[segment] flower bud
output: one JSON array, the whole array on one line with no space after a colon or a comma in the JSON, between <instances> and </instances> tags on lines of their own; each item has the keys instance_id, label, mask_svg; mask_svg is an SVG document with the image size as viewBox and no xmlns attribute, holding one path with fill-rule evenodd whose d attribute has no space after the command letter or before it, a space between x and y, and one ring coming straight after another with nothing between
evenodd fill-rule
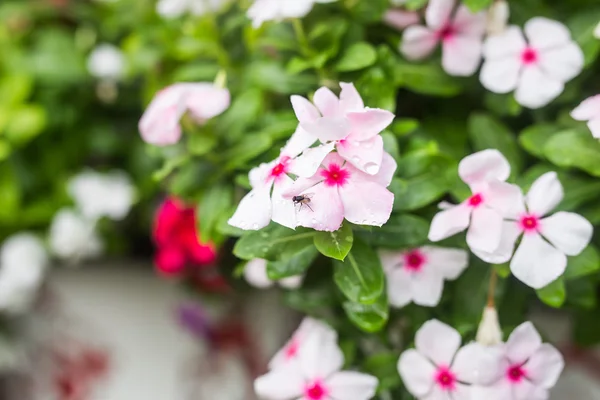
<instances>
[{"instance_id":1,"label":"flower bud","mask_svg":"<svg viewBox=\"0 0 600 400\"><path fill-rule=\"evenodd\" d=\"M497 310L492 306L486 306L484 310L481 322L480 322L476 336L476 340L481 344L488 346L496 345L502 343L502 332L499 324Z\"/></svg>"},{"instance_id":2,"label":"flower bud","mask_svg":"<svg viewBox=\"0 0 600 400\"><path fill-rule=\"evenodd\" d=\"M506 0L496 0L492 5L488 11L487 18L486 30L489 35L493 35L502 33L506 28L509 18L510 12L508 4Z\"/></svg>"}]
</instances>

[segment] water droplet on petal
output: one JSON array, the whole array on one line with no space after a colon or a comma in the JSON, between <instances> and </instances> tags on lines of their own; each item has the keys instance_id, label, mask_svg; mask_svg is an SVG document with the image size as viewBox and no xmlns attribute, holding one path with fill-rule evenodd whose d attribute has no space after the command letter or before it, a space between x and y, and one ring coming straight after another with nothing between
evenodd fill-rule
<instances>
[{"instance_id":1,"label":"water droplet on petal","mask_svg":"<svg viewBox=\"0 0 600 400\"><path fill-rule=\"evenodd\" d=\"M360 157L359 157L355 155L355 156L352 157L352 162L356 164L360 164L361 160Z\"/></svg>"},{"instance_id":2,"label":"water droplet on petal","mask_svg":"<svg viewBox=\"0 0 600 400\"><path fill-rule=\"evenodd\" d=\"M361 221L361 224L364 225L367 223L367 220L365 219Z\"/></svg>"},{"instance_id":3,"label":"water droplet on petal","mask_svg":"<svg viewBox=\"0 0 600 400\"><path fill-rule=\"evenodd\" d=\"M373 175L377 173L379 169L379 167L377 164L370 162L365 164L364 169L367 173Z\"/></svg>"}]
</instances>

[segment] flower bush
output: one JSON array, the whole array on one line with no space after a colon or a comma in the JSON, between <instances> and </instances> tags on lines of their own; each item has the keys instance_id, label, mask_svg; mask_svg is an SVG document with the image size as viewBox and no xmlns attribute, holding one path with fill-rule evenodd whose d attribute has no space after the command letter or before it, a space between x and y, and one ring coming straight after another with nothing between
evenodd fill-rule
<instances>
[{"instance_id":1,"label":"flower bush","mask_svg":"<svg viewBox=\"0 0 600 400\"><path fill-rule=\"evenodd\" d=\"M150 232L149 223L137 220L156 206L159 193L170 196L157 212L153 238L157 249L155 261L162 275L205 282L197 276L211 269L220 288L244 291L245 283L263 289L280 280L286 306L310 316L254 385L258 395L271 399L448 398L547 399L564 365L561 354L545 343L528 319L533 305L564 309L574 320L573 338L580 346L600 343L597 297L600 257L593 231L600 222L600 154L597 68L600 42L595 36L600 17L596 1L506 0L320 0L98 1L80 4L68 1L14 2L0 6L0 40L13 56L0 60L0 68L8 77L0 86L0 174L0 231L5 236L23 229L44 231L53 219L52 233L66 226L88 235L80 250L67 248L80 233L53 234L66 255L98 254L96 224L100 218L120 220L127 214L118 202L98 202L92 191L118 193L117 177L92 178L110 188L93 189L94 183L60 182L91 166L98 170L126 169L137 188L118 195L138 202L126 233ZM0 277L14 275L1 262ZM106 237L115 238L118 230L109 229ZM76 209L58 210L75 202ZM30 293L39 283L25 285ZM73 23L65 27L58 16Z\"/></svg>"}]
</instances>

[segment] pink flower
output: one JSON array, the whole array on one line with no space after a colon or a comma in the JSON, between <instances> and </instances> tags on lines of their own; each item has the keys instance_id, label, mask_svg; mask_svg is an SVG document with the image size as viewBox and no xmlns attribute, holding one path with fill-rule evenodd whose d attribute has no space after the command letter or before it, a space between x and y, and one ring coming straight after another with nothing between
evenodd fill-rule
<instances>
[{"instance_id":1,"label":"pink flower","mask_svg":"<svg viewBox=\"0 0 600 400\"><path fill-rule=\"evenodd\" d=\"M374 396L378 381L374 376L352 371L340 371L344 361L343 353L331 335L326 333L309 334L305 340L297 349L296 360L274 368L266 374L256 379L255 384L255 391L260 397L273 400L291 400L295 399L314 400L332 400L342 399L369 400Z\"/></svg>"},{"instance_id":2,"label":"pink flower","mask_svg":"<svg viewBox=\"0 0 600 400\"><path fill-rule=\"evenodd\" d=\"M506 344L502 346L502 358L496 379L489 386L475 386L472 391L473 399L500 400L547 400L549 396L549 391L556 383L564 367L564 361L562 355L551 345L542 343L541 337L530 322L525 322L516 328L510 336Z\"/></svg>"},{"instance_id":3,"label":"pink flower","mask_svg":"<svg viewBox=\"0 0 600 400\"><path fill-rule=\"evenodd\" d=\"M247 282L251 285L258 288L265 289L273 286L274 281L269 278L267 274L267 260L261 259L254 259L247 263L244 269L244 276ZM302 274L281 279L277 281L282 287L290 289L295 289L301 286L304 277Z\"/></svg>"},{"instance_id":4,"label":"pink flower","mask_svg":"<svg viewBox=\"0 0 600 400\"><path fill-rule=\"evenodd\" d=\"M486 89L496 93L507 93L515 90L515 98L521 105L531 108L539 108L546 105L558 96L564 90L564 83L570 80L579 74L583 68L584 58L582 50L571 38L569 30L559 22L541 17L535 17L527 22L524 29L527 42L520 28L515 26L508 27L502 34L489 36L485 43L483 52L485 60L480 75L480 81Z\"/></svg>"},{"instance_id":5,"label":"pink flower","mask_svg":"<svg viewBox=\"0 0 600 400\"><path fill-rule=\"evenodd\" d=\"M410 349L403 352L398 362L398 371L407 389L412 395L421 400L446 399L459 400L482 399L482 397L471 397L472 384L490 383L498 374L499 361L496 352L487 351L483 346L476 343L471 343L460 348L461 336L455 329L437 320L433 319L425 323L417 332L415 338L416 349Z\"/></svg>"},{"instance_id":6,"label":"pink flower","mask_svg":"<svg viewBox=\"0 0 600 400\"><path fill-rule=\"evenodd\" d=\"M507 220L503 222L501 245L496 251L491 262L498 263L506 262L512 257L510 265L512 273L520 280L529 286L536 289L542 288L563 274L567 265L567 255L572 256L580 254L590 242L593 232L593 227L586 219L577 214L569 212L559 212L548 217L544 217L560 203L563 197L563 188L555 172L548 172L537 179L532 185L525 199L520 195L512 208L506 213ZM521 242L513 256L512 252L516 241L522 235Z\"/></svg>"},{"instance_id":7,"label":"pink flower","mask_svg":"<svg viewBox=\"0 0 600 400\"><path fill-rule=\"evenodd\" d=\"M596 95L589 98L585 100L577 107L571 112L571 116L575 119L581 121L587 121L587 124L594 138L600 139L600 95Z\"/></svg>"},{"instance_id":8,"label":"pink flower","mask_svg":"<svg viewBox=\"0 0 600 400\"><path fill-rule=\"evenodd\" d=\"M520 189L514 185L503 182L510 176L510 165L501 153L496 150L488 149L465 157L459 164L459 176L471 189L473 195L458 205L452 206L436 214L431 223L429 234L429 240L436 242L451 236L468 228L466 237L467 243L472 251L486 262L492 256L488 254L496 251L501 243L504 213L514 206L520 195Z\"/></svg>"},{"instance_id":9,"label":"pink flower","mask_svg":"<svg viewBox=\"0 0 600 400\"><path fill-rule=\"evenodd\" d=\"M182 133L179 122L184 113L188 110L197 122L201 123L220 114L228 108L230 103L230 95L227 89L217 87L211 83L200 82L202 83L177 83L166 88L157 93L139 122L139 128L142 138L145 142L159 146L164 146L178 143Z\"/></svg>"},{"instance_id":10,"label":"pink flower","mask_svg":"<svg viewBox=\"0 0 600 400\"><path fill-rule=\"evenodd\" d=\"M355 224L381 226L389 219L393 207L394 195L386 188L390 183L396 168L396 162L388 154L384 152L383 162L378 174L374 176L368 175L357 169L336 153L331 153L326 156L315 175L309 178L299 178L284 193L284 197L291 199L294 196L311 194L310 209L306 208L298 210L295 216L298 226L304 226L323 231L336 231L341 225L344 218Z\"/></svg>"},{"instance_id":11,"label":"pink flower","mask_svg":"<svg viewBox=\"0 0 600 400\"><path fill-rule=\"evenodd\" d=\"M423 306L434 307L439 303L443 290L444 279L453 280L457 278L468 265L468 254L462 249L451 249L429 246L419 248L406 251L393 251L381 250L379 254L387 277L387 284L388 298L391 305L402 308L411 302Z\"/></svg>"},{"instance_id":12,"label":"pink flower","mask_svg":"<svg viewBox=\"0 0 600 400\"><path fill-rule=\"evenodd\" d=\"M389 9L384 15L383 20L385 24L398 30L402 30L411 25L415 25L420 21L418 13L412 11L408 11L400 9Z\"/></svg>"},{"instance_id":13,"label":"pink flower","mask_svg":"<svg viewBox=\"0 0 600 400\"><path fill-rule=\"evenodd\" d=\"M301 18L307 15L312 9L315 3L326 3L335 1L337 0L294 0L290 1L274 0L254 0L253 4L247 12L248 17L252 20L254 28L260 27L264 22L272 20L279 20L287 18Z\"/></svg>"},{"instance_id":14,"label":"pink flower","mask_svg":"<svg viewBox=\"0 0 600 400\"><path fill-rule=\"evenodd\" d=\"M424 59L432 53L438 44L442 42L442 66L448 74L458 76L470 76L475 72L481 60L482 42L486 24L486 16L484 11L473 15L465 5L459 5L454 15L455 0L430 0L425 15L427 26L418 25L410 26L405 30L400 50L407 59L414 60Z\"/></svg>"},{"instance_id":15,"label":"pink flower","mask_svg":"<svg viewBox=\"0 0 600 400\"><path fill-rule=\"evenodd\" d=\"M325 86L316 91L313 99L314 105L306 99L300 96L292 96L291 99L293 107L301 127L323 143L333 149L334 145L340 156L362 171L372 175L378 172L382 161L383 149L383 141L379 133L392 123L395 114L385 110L365 107L362 99L352 83L339 83L342 89L339 98ZM322 159L316 161L321 163Z\"/></svg>"}]
</instances>

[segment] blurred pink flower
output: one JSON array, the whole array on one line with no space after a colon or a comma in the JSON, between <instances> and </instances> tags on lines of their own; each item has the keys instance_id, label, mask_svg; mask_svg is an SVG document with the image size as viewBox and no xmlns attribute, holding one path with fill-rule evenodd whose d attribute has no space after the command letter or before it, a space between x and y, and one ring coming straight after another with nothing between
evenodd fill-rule
<instances>
[{"instance_id":1,"label":"blurred pink flower","mask_svg":"<svg viewBox=\"0 0 600 400\"><path fill-rule=\"evenodd\" d=\"M222 113L230 106L230 95L228 90L218 87L211 83L202 82L200 83L178 83L165 88L157 93L139 121L139 129L143 140L148 143L159 146L164 146L174 144L180 140L182 132L179 122L184 113L189 110L193 118L200 124Z\"/></svg>"},{"instance_id":2,"label":"blurred pink flower","mask_svg":"<svg viewBox=\"0 0 600 400\"><path fill-rule=\"evenodd\" d=\"M420 21L419 14L413 11L408 11L400 9L390 9L384 14L383 21L389 26L399 30L402 30L411 25L415 25Z\"/></svg>"},{"instance_id":3,"label":"blurred pink flower","mask_svg":"<svg viewBox=\"0 0 600 400\"><path fill-rule=\"evenodd\" d=\"M248 17L252 20L253 26L256 28L260 27L264 22L272 20L279 20L287 18L301 18L307 15L312 9L315 3L327 3L337 1L335 0L254 0L253 4L249 9L247 13Z\"/></svg>"},{"instance_id":4,"label":"blurred pink flower","mask_svg":"<svg viewBox=\"0 0 600 400\"><path fill-rule=\"evenodd\" d=\"M550 397L548 390L555 385L564 367L564 360L559 351L549 344L542 344L541 337L530 322L525 322L514 330L505 345L499 347L502 351L502 357L496 378L487 386L474 386L472 391L473 399L500 400L546 400Z\"/></svg>"},{"instance_id":5,"label":"blurred pink flower","mask_svg":"<svg viewBox=\"0 0 600 400\"><path fill-rule=\"evenodd\" d=\"M589 98L585 100L577 107L571 112L571 116L575 119L581 121L587 121L587 124L594 138L600 139L600 95L596 95Z\"/></svg>"},{"instance_id":6,"label":"blurred pink flower","mask_svg":"<svg viewBox=\"0 0 600 400\"><path fill-rule=\"evenodd\" d=\"M425 246L420 248L404 251L398 251L380 250L379 254L387 279L388 298L391 305L398 307L403 307L412 302L422 306L434 307L439 303L443 290L444 280L455 280L464 270L468 264L468 253L461 249L453 249L430 246Z\"/></svg>"},{"instance_id":7,"label":"blurred pink flower","mask_svg":"<svg viewBox=\"0 0 600 400\"><path fill-rule=\"evenodd\" d=\"M433 319L425 323L417 332L415 338L416 349L410 349L403 352L398 362L398 371L408 391L419 400L440 399L466 400L473 399L483 399L483 397L471 397L472 384L490 383L498 374L499 358L496 352L489 351L484 347L476 343L470 343L461 348L461 336L455 329L437 320Z\"/></svg>"},{"instance_id":8,"label":"blurred pink flower","mask_svg":"<svg viewBox=\"0 0 600 400\"><path fill-rule=\"evenodd\" d=\"M477 69L481 60L482 42L486 24L486 12L480 12L476 14L471 13L465 5L459 5L454 14L455 0L430 0L425 13L426 26L414 25L407 28L404 33L400 49L404 56L411 60L419 60L428 57L440 42L442 43L442 66L448 74L458 76L471 76Z\"/></svg>"},{"instance_id":9,"label":"blurred pink flower","mask_svg":"<svg viewBox=\"0 0 600 400\"><path fill-rule=\"evenodd\" d=\"M502 34L489 36L485 43L483 52L485 61L481 70L480 80L485 88L495 93L507 93L515 90L515 98L518 103L532 109L543 107L561 94L564 88L564 83L572 79L581 72L584 62L583 52L576 42L572 40L569 30L560 22L541 17L531 18L524 26L526 41L520 28L515 26L508 27Z\"/></svg>"},{"instance_id":10,"label":"blurred pink flower","mask_svg":"<svg viewBox=\"0 0 600 400\"><path fill-rule=\"evenodd\" d=\"M265 289L271 287L276 283L285 288L290 289L295 289L301 287L304 276L302 275L291 276L275 281L270 279L267 274L267 260L263 259L253 259L247 263L244 269L244 277L249 284L257 288Z\"/></svg>"}]
</instances>

